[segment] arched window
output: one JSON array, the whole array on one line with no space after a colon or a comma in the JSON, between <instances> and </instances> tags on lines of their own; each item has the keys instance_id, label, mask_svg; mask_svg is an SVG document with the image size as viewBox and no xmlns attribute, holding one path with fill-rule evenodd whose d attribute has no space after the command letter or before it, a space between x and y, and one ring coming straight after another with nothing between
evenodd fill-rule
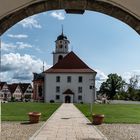
<instances>
[{"instance_id":1,"label":"arched window","mask_svg":"<svg viewBox=\"0 0 140 140\"><path fill-rule=\"evenodd\" d=\"M60 45L59 48L63 48L63 45Z\"/></svg>"},{"instance_id":2,"label":"arched window","mask_svg":"<svg viewBox=\"0 0 140 140\"><path fill-rule=\"evenodd\" d=\"M59 61L63 59L63 56L61 55L59 55L58 60Z\"/></svg>"}]
</instances>

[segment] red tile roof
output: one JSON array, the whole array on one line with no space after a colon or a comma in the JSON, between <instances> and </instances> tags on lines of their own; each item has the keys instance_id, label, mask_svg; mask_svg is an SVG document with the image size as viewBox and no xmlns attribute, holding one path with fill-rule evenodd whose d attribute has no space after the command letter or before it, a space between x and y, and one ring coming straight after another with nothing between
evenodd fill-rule
<instances>
[{"instance_id":1,"label":"red tile roof","mask_svg":"<svg viewBox=\"0 0 140 140\"><path fill-rule=\"evenodd\" d=\"M95 73L97 72L93 70L86 65L73 51L68 54L61 60L49 69L44 72L46 73Z\"/></svg>"},{"instance_id":2,"label":"red tile roof","mask_svg":"<svg viewBox=\"0 0 140 140\"><path fill-rule=\"evenodd\" d=\"M18 85L19 84L13 83L15 84L8 84L9 91L13 94L15 91Z\"/></svg>"},{"instance_id":3,"label":"red tile roof","mask_svg":"<svg viewBox=\"0 0 140 140\"><path fill-rule=\"evenodd\" d=\"M0 82L0 89L2 89L5 84L8 84L5 82Z\"/></svg>"},{"instance_id":4,"label":"red tile roof","mask_svg":"<svg viewBox=\"0 0 140 140\"><path fill-rule=\"evenodd\" d=\"M19 83L20 88L23 94L24 94L27 89L31 84L29 83Z\"/></svg>"}]
</instances>

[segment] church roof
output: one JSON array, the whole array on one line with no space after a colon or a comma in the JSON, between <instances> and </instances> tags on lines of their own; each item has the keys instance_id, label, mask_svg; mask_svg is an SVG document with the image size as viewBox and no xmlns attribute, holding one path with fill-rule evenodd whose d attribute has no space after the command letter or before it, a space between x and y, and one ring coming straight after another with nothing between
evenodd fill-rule
<instances>
[{"instance_id":1,"label":"church roof","mask_svg":"<svg viewBox=\"0 0 140 140\"><path fill-rule=\"evenodd\" d=\"M62 27L62 31L61 36L60 34L57 38L57 40L67 40L67 38L63 33L63 25Z\"/></svg>"},{"instance_id":2,"label":"church roof","mask_svg":"<svg viewBox=\"0 0 140 140\"><path fill-rule=\"evenodd\" d=\"M57 39L58 40L67 40L67 37L64 35L62 34L58 36Z\"/></svg>"},{"instance_id":3,"label":"church roof","mask_svg":"<svg viewBox=\"0 0 140 140\"><path fill-rule=\"evenodd\" d=\"M72 50L70 53L69 53L61 60L49 69L44 72L46 73L95 73L97 72L93 70L86 65Z\"/></svg>"}]
</instances>

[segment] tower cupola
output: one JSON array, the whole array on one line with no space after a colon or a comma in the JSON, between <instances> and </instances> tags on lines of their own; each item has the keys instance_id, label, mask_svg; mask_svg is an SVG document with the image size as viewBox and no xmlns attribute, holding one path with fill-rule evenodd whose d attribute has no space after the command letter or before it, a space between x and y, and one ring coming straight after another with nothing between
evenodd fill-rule
<instances>
[{"instance_id":1,"label":"tower cupola","mask_svg":"<svg viewBox=\"0 0 140 140\"><path fill-rule=\"evenodd\" d=\"M55 64L59 61L63 59L69 52L69 46L68 46L70 42L69 41L65 35L63 33L63 28L62 26L62 31L61 35L58 36L56 41L55 42L55 51L53 53L53 66Z\"/></svg>"}]
</instances>

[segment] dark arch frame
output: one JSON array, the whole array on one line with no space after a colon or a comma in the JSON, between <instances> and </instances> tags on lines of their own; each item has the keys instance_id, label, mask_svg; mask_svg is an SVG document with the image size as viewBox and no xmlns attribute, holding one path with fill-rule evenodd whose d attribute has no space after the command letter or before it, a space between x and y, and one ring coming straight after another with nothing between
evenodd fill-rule
<instances>
[{"instance_id":1,"label":"dark arch frame","mask_svg":"<svg viewBox=\"0 0 140 140\"><path fill-rule=\"evenodd\" d=\"M70 95L66 95L65 98L65 103L71 103L71 96Z\"/></svg>"},{"instance_id":2,"label":"dark arch frame","mask_svg":"<svg viewBox=\"0 0 140 140\"><path fill-rule=\"evenodd\" d=\"M35 4L31 4L28 6L26 6L23 8L6 16L0 20L0 34L1 36L4 32L15 24L23 19L35 14L51 10L58 10L62 9L69 10L88 10L95 11L106 14L113 17L118 19L129 25L131 27L139 34L140 34L140 20L128 12L112 4L106 2L93 0L44 0L44 1L33 3Z\"/></svg>"},{"instance_id":3,"label":"dark arch frame","mask_svg":"<svg viewBox=\"0 0 140 140\"><path fill-rule=\"evenodd\" d=\"M64 58L62 57L64 56L60 55L59 54L58 61L60 61Z\"/></svg>"}]
</instances>

